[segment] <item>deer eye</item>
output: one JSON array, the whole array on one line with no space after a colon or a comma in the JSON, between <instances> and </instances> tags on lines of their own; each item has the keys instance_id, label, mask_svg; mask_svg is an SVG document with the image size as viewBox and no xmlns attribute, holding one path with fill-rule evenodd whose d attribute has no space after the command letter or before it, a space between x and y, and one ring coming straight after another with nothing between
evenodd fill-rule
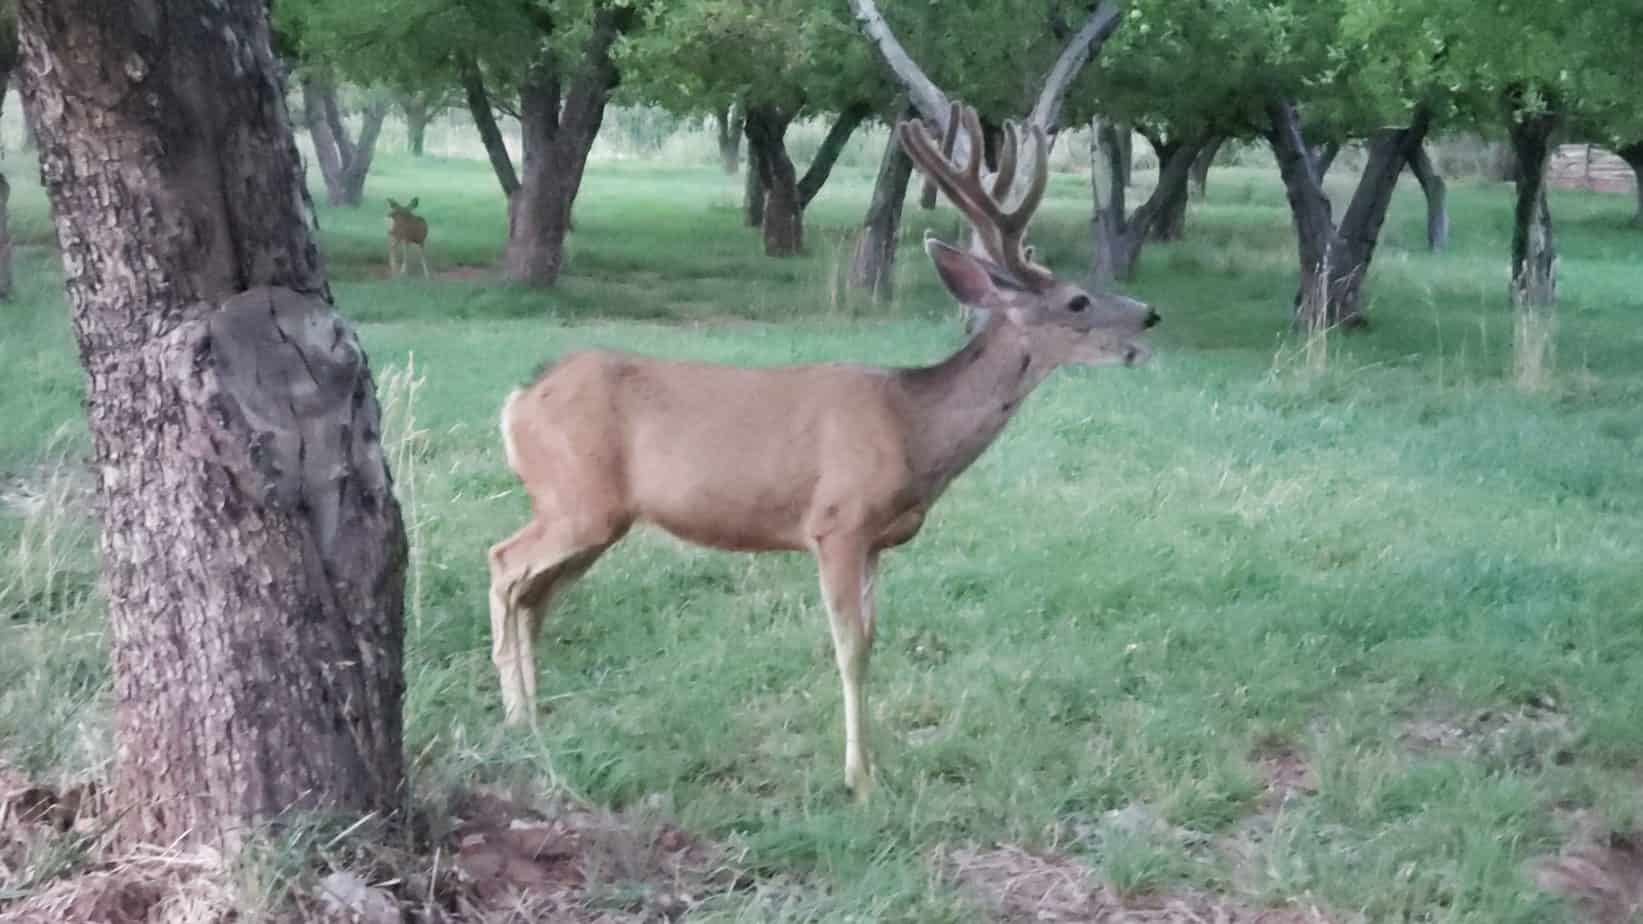
<instances>
[{"instance_id":1,"label":"deer eye","mask_svg":"<svg viewBox=\"0 0 1643 924\"><path fill-rule=\"evenodd\" d=\"M1071 300L1066 306L1069 311L1076 312L1081 312L1090 307L1090 299L1084 295L1078 295Z\"/></svg>"}]
</instances>

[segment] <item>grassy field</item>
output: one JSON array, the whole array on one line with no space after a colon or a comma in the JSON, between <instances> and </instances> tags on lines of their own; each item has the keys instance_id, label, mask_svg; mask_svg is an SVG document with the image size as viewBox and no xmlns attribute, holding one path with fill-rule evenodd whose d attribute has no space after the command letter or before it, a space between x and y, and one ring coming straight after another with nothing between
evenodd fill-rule
<instances>
[{"instance_id":1,"label":"grassy field","mask_svg":"<svg viewBox=\"0 0 1643 924\"><path fill-rule=\"evenodd\" d=\"M1526 394L1510 384L1512 316L1505 303L1509 192L1499 185L1455 184L1453 247L1429 256L1414 184L1400 190L1371 279L1373 331L1330 342L1327 367L1307 362L1286 327L1295 253L1280 185L1263 170L1218 170L1182 244L1150 246L1134 291L1164 314L1150 368L1058 372L939 506L916 541L887 558L870 695L881 788L865 807L842 792L839 688L809 559L702 552L649 532L612 551L562 603L539 646L542 695L553 707L539 734L502 732L488 647L483 550L522 522L527 502L503 462L493 420L503 394L546 358L591 343L746 364L835 358L897 365L933 361L959 343L954 314L915 242L926 226L948 234L952 213L910 210L895 305L860 304L834 283L872 182L864 171L839 174L807 215L808 257L769 261L739 220L740 181L715 171L596 162L581 193L567 279L554 291L520 291L495 280L504 210L483 162L382 158L361 211L321 210L323 240L340 308L357 321L402 436L397 473L415 536L406 729L418 798L429 805L479 783L664 817L733 851L752 886L706 897L690 920L971 921L977 911L954 857L1024 857L1084 870L1118 896L1214 895L1252 907L1320 911L1335 921L1556 921L1570 907L1539 890L1525 864L1558 851L1576 831L1629 830L1637 820L1643 744L1643 232L1625 228L1629 198L1556 193L1565 295L1550 387ZM40 190L13 176L20 290L0 345L0 758L35 778L66 783L107 772L110 683L83 488L82 386ZM1085 263L1088 185L1072 174L1056 175L1035 238L1049 264L1077 273ZM381 200L421 196L436 279L384 280Z\"/></svg>"}]
</instances>

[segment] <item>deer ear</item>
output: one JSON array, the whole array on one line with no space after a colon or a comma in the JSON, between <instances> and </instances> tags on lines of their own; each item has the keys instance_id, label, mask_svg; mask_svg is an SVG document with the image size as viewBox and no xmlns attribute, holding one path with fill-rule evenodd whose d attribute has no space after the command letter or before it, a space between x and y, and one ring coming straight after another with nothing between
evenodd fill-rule
<instances>
[{"instance_id":1,"label":"deer ear","mask_svg":"<svg viewBox=\"0 0 1643 924\"><path fill-rule=\"evenodd\" d=\"M419 197L413 197L409 203L408 208L413 210L417 208L419 203Z\"/></svg>"},{"instance_id":2,"label":"deer ear","mask_svg":"<svg viewBox=\"0 0 1643 924\"><path fill-rule=\"evenodd\" d=\"M964 304L981 308L995 307L1002 302L1000 291L985 266L973 256L932 238L925 240L925 249L931 258L944 285L952 296Z\"/></svg>"},{"instance_id":3,"label":"deer ear","mask_svg":"<svg viewBox=\"0 0 1643 924\"><path fill-rule=\"evenodd\" d=\"M397 209L400 207L397 201L393 198L388 198L387 201L388 206L392 209Z\"/></svg>"}]
</instances>

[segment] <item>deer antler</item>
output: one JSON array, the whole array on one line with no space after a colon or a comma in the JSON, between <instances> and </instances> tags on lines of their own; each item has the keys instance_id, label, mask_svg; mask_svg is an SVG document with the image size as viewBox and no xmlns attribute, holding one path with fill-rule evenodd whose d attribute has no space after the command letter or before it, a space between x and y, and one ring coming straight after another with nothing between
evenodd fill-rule
<instances>
[{"instance_id":1,"label":"deer antler","mask_svg":"<svg viewBox=\"0 0 1643 924\"><path fill-rule=\"evenodd\" d=\"M968 136L967 156L962 164L951 159L938 146L928 127L916 119L899 123L897 133L905 150L930 180L938 186L970 222L987 256L1026 288L1040 288L1054 282L1048 270L1032 262L1025 246L1026 230L1041 200L1047 183L1047 139L1041 126L1029 125L1026 132L1033 145L1029 179L1014 209L1006 208L1017 179L1020 150L1019 132L1014 122L1006 122L1004 143L999 158L999 169L988 184L982 176L984 142L979 118L974 109L965 105L956 120Z\"/></svg>"}]
</instances>

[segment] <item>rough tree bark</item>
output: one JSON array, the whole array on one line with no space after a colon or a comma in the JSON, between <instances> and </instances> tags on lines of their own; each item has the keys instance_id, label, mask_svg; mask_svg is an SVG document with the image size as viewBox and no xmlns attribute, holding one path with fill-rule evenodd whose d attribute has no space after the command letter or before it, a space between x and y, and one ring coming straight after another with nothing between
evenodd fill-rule
<instances>
[{"instance_id":1,"label":"rough tree bark","mask_svg":"<svg viewBox=\"0 0 1643 924\"><path fill-rule=\"evenodd\" d=\"M520 87L524 174L510 207L511 216L504 271L509 280L535 286L553 285L563 267L565 238L571 227L571 213L589 153L600 126L608 100L619 78L611 52L615 41L637 15L631 6L597 8L578 63L561 74L563 63L548 46L532 62Z\"/></svg>"},{"instance_id":2,"label":"rough tree bark","mask_svg":"<svg viewBox=\"0 0 1643 924\"><path fill-rule=\"evenodd\" d=\"M1616 152L1628 165L1632 170L1634 177L1634 184L1637 201L1637 208L1632 221L1633 226L1643 227L1643 140L1620 146Z\"/></svg>"},{"instance_id":3,"label":"rough tree bark","mask_svg":"<svg viewBox=\"0 0 1643 924\"><path fill-rule=\"evenodd\" d=\"M375 145L388 109L386 101L372 99L363 112L358 140L351 138L337 102L335 85L327 75L312 73L302 77L301 84L305 118L320 166L329 205L356 207L362 204L365 183L374 154Z\"/></svg>"},{"instance_id":4,"label":"rough tree bark","mask_svg":"<svg viewBox=\"0 0 1643 924\"><path fill-rule=\"evenodd\" d=\"M1365 323L1361 305L1367 275L1397 182L1411 154L1421 149L1430 127L1431 113L1428 107L1418 106L1409 127L1377 131L1369 140L1366 162L1353 196L1341 221L1330 249L1329 286L1330 313L1335 320L1350 325Z\"/></svg>"},{"instance_id":5,"label":"rough tree bark","mask_svg":"<svg viewBox=\"0 0 1643 924\"><path fill-rule=\"evenodd\" d=\"M1226 139L1222 137L1216 137L1206 144L1194 160L1189 179L1189 195L1196 199L1204 199L1207 195L1207 177L1215 159Z\"/></svg>"},{"instance_id":6,"label":"rough tree bark","mask_svg":"<svg viewBox=\"0 0 1643 924\"><path fill-rule=\"evenodd\" d=\"M1191 166L1206 140L1198 136L1172 144L1168 161L1161 163L1158 182L1149 198L1132 212L1126 214L1125 187L1123 180L1123 134L1130 129L1099 120L1092 124L1092 189L1095 207L1092 222L1093 243L1090 276L1092 286L1105 289L1114 281L1128 281L1134 278L1144 244L1166 204L1179 198L1184 200Z\"/></svg>"},{"instance_id":7,"label":"rough tree bark","mask_svg":"<svg viewBox=\"0 0 1643 924\"><path fill-rule=\"evenodd\" d=\"M98 491L103 578L112 630L116 748L113 793L123 838L167 844L192 841L235 846L248 827L294 809L395 812L404 797L401 741L404 533L381 448L379 411L366 359L349 325L334 312L309 221L312 213L269 39L265 0L145 0L115 9L101 0L21 0L22 88L40 145L42 179L53 209L76 336L88 376L87 403Z\"/></svg>"},{"instance_id":8,"label":"rough tree bark","mask_svg":"<svg viewBox=\"0 0 1643 924\"><path fill-rule=\"evenodd\" d=\"M1529 306L1549 306L1556 302L1556 277L1557 255L1545 185L1545 173L1552 149L1552 137L1562 121L1555 111L1529 114L1516 114L1517 101L1509 98L1508 132L1518 169L1515 184L1516 200L1514 214L1511 272L1511 294L1514 304Z\"/></svg>"},{"instance_id":9,"label":"rough tree bark","mask_svg":"<svg viewBox=\"0 0 1643 924\"><path fill-rule=\"evenodd\" d=\"M823 186L849 138L872 110L866 103L854 103L844 108L835 119L803 177L799 178L785 146L785 133L797 114L769 105L752 105L747 108L744 123L750 155L756 159L764 192L762 226L765 255L779 257L799 254L803 246L803 212Z\"/></svg>"},{"instance_id":10,"label":"rough tree bark","mask_svg":"<svg viewBox=\"0 0 1643 924\"><path fill-rule=\"evenodd\" d=\"M1421 186L1427 205L1427 243L1430 251L1441 251L1447 244L1450 228L1450 222L1446 198L1446 184L1431 159L1425 145L1413 147L1408 158L1408 167Z\"/></svg>"},{"instance_id":11,"label":"rough tree bark","mask_svg":"<svg viewBox=\"0 0 1643 924\"><path fill-rule=\"evenodd\" d=\"M902 213L913 169L912 161L903 150L893 127L887 140L867 214L857 241L849 281L850 288L868 291L877 301L889 301L894 295L894 267ZM913 118L917 113L909 108L902 118Z\"/></svg>"},{"instance_id":12,"label":"rough tree bark","mask_svg":"<svg viewBox=\"0 0 1643 924\"><path fill-rule=\"evenodd\" d=\"M739 170L741 132L733 105L727 104L714 113L715 130L722 169L727 174L733 175Z\"/></svg>"}]
</instances>

